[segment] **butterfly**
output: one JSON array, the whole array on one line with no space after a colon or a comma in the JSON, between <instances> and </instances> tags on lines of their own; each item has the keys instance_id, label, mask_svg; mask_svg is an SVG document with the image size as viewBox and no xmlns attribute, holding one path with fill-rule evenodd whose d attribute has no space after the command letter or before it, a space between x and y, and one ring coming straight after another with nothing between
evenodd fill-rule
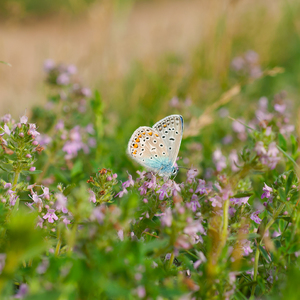
<instances>
[{"instance_id":1,"label":"butterfly","mask_svg":"<svg viewBox=\"0 0 300 300\"><path fill-rule=\"evenodd\" d=\"M173 174L177 174L177 170L174 166L176 161L182 139L183 129L183 117L180 115L170 115L157 122L153 127L142 126L135 130L130 139L128 145L128 152L131 157L140 164L145 167L150 171L152 171L163 177L169 177Z\"/></svg>"}]
</instances>

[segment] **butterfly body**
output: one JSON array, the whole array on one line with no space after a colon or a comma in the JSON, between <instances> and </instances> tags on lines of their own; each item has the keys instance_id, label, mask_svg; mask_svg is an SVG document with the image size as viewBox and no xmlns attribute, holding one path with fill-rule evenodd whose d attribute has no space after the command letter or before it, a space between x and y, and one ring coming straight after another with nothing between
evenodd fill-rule
<instances>
[{"instance_id":1,"label":"butterfly body","mask_svg":"<svg viewBox=\"0 0 300 300\"><path fill-rule=\"evenodd\" d=\"M128 152L131 157L149 170L154 172L161 176L167 177L177 172L176 168L174 167L180 146L183 130L183 118L179 115L171 115L158 122L152 127L143 126L138 128L132 135L128 144Z\"/></svg>"}]
</instances>

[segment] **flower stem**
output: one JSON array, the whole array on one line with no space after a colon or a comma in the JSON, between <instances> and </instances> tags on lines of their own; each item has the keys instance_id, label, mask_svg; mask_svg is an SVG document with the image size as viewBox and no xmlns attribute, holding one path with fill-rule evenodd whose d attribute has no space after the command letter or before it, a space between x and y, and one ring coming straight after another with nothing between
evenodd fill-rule
<instances>
[{"instance_id":1,"label":"flower stem","mask_svg":"<svg viewBox=\"0 0 300 300\"><path fill-rule=\"evenodd\" d=\"M253 281L256 281L258 272L258 266L260 253L259 250L259 245L261 245L264 238L265 234L267 231L273 224L276 220L279 215L284 208L285 207L285 203L281 203L277 210L275 212L273 216L269 222L267 224L264 231L259 244L257 244L256 252L255 255L254 268L254 272ZM252 288L251 295L252 296L254 296L255 288L256 288L256 284L254 284Z\"/></svg>"},{"instance_id":2,"label":"flower stem","mask_svg":"<svg viewBox=\"0 0 300 300\"><path fill-rule=\"evenodd\" d=\"M58 227L57 233L57 237L58 239L55 252L55 256L58 256L60 251L61 243L61 235L60 230Z\"/></svg>"},{"instance_id":3,"label":"flower stem","mask_svg":"<svg viewBox=\"0 0 300 300\"><path fill-rule=\"evenodd\" d=\"M170 259L168 263L168 269L170 269L172 267L175 256L174 257L174 252L172 252L171 255Z\"/></svg>"},{"instance_id":4,"label":"flower stem","mask_svg":"<svg viewBox=\"0 0 300 300\"><path fill-rule=\"evenodd\" d=\"M228 217L229 203L229 199L227 199L226 201L225 199L223 210L223 226L221 236L221 240L220 248L221 252L226 243L228 231Z\"/></svg>"}]
</instances>

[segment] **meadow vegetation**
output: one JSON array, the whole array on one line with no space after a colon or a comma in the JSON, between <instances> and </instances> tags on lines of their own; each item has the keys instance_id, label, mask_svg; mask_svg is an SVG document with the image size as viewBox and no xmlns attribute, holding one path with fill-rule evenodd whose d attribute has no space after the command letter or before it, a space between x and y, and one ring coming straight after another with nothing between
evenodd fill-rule
<instances>
[{"instance_id":1,"label":"meadow vegetation","mask_svg":"<svg viewBox=\"0 0 300 300\"><path fill-rule=\"evenodd\" d=\"M220 15L199 44L186 55L172 53L161 55L152 66L140 61L132 64L128 73L117 80L98 79L98 89L94 89L80 78L80 68L72 64L46 59L43 66L46 104L38 104L17 119L8 113L2 116L0 124L0 294L2 299L205 299L299 299L300 293L298 285L300 256L299 172L299 111L300 29L299 25L300 5L295 1L282 1L279 12L274 9L277 29L269 28L262 19L271 18L267 7L257 3L256 10L241 11L238 19L231 20L228 10ZM141 125L150 126L169 114L181 114L184 119L184 134L177 162L179 172L176 177L164 178L145 170L126 155L127 143L134 130ZM263 23L267 28L261 29L267 36L257 31Z\"/></svg>"}]
</instances>

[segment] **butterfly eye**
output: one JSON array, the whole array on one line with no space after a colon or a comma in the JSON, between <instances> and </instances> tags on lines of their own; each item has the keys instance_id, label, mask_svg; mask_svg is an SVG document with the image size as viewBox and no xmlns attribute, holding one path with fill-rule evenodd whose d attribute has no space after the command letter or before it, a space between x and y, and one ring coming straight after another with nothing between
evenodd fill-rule
<instances>
[{"instance_id":1,"label":"butterfly eye","mask_svg":"<svg viewBox=\"0 0 300 300\"><path fill-rule=\"evenodd\" d=\"M177 174L177 169L175 167L172 172L173 175Z\"/></svg>"}]
</instances>

